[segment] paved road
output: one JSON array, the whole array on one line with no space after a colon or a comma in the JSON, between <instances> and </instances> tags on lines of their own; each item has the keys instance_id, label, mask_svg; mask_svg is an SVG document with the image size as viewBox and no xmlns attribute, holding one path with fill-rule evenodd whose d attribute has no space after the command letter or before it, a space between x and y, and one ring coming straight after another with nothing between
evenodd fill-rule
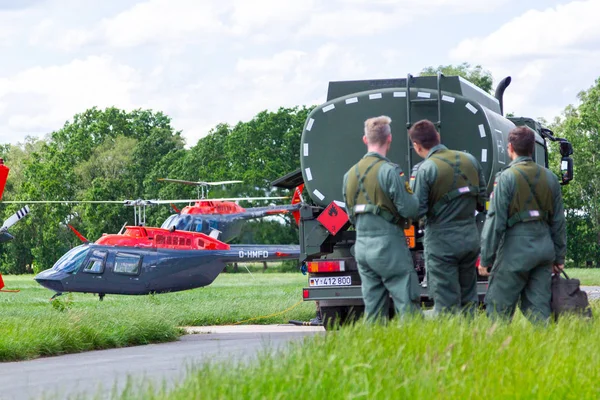
<instances>
[{"instance_id":1,"label":"paved road","mask_svg":"<svg viewBox=\"0 0 600 400\"><path fill-rule=\"evenodd\" d=\"M128 375L139 383L145 378L150 378L154 382L166 381L169 386L185 377L188 365L209 361L228 360L247 361L256 355L258 351L265 348L276 349L292 341L296 341L323 330L306 327L276 329L272 327L255 330L246 327L238 331L213 329L204 329L204 331L217 332L184 336L176 342L90 352L11 363L0 363L0 399L36 399L40 398L63 399L69 396L79 396L92 397L102 391L101 399L108 397L114 387L121 389L125 386Z\"/></svg>"},{"instance_id":2,"label":"paved road","mask_svg":"<svg viewBox=\"0 0 600 400\"><path fill-rule=\"evenodd\" d=\"M581 289L587 292L589 301L590 300L596 300L600 299L600 286L582 286Z\"/></svg>"}]
</instances>

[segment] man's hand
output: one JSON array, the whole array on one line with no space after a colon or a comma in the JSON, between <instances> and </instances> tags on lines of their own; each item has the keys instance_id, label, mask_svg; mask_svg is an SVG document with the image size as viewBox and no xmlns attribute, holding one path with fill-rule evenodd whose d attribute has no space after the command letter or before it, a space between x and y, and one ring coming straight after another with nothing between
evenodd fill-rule
<instances>
[{"instance_id":1,"label":"man's hand","mask_svg":"<svg viewBox=\"0 0 600 400\"><path fill-rule=\"evenodd\" d=\"M488 276L491 274L488 271L488 267L479 265L478 269L479 275L484 276Z\"/></svg>"},{"instance_id":2,"label":"man's hand","mask_svg":"<svg viewBox=\"0 0 600 400\"><path fill-rule=\"evenodd\" d=\"M564 268L564 264L554 264L553 267L553 273L556 274L560 274L561 272Z\"/></svg>"}]
</instances>

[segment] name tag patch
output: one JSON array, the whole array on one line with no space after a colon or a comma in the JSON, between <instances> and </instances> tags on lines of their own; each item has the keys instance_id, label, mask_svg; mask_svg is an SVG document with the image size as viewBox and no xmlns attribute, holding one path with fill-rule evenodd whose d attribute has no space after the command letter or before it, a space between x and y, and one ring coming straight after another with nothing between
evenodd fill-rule
<instances>
[{"instance_id":1,"label":"name tag patch","mask_svg":"<svg viewBox=\"0 0 600 400\"><path fill-rule=\"evenodd\" d=\"M464 193L462 194L469 192L469 190L470 192L469 187L462 187L458 189L459 193Z\"/></svg>"},{"instance_id":2,"label":"name tag patch","mask_svg":"<svg viewBox=\"0 0 600 400\"><path fill-rule=\"evenodd\" d=\"M529 211L530 218L531 217L539 217L540 215L540 214L538 210L533 210Z\"/></svg>"},{"instance_id":3,"label":"name tag patch","mask_svg":"<svg viewBox=\"0 0 600 400\"><path fill-rule=\"evenodd\" d=\"M365 211L366 205L358 205L354 207L354 211L357 213L360 213Z\"/></svg>"}]
</instances>

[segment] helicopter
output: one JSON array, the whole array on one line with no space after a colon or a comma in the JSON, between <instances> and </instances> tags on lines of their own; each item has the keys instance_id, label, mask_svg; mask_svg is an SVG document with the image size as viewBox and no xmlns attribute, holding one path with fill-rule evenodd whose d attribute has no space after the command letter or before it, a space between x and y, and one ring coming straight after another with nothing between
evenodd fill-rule
<instances>
[{"instance_id":1,"label":"helicopter","mask_svg":"<svg viewBox=\"0 0 600 400\"><path fill-rule=\"evenodd\" d=\"M57 261L52 268L39 273L34 278L39 284L55 292L55 296L68 292L97 293L101 301L106 294L139 295L181 291L210 285L224 269L227 263L255 261L273 261L299 259L299 245L230 245L204 233L138 226L127 226L123 232L118 234L104 234L95 243L91 243L71 226L70 227L84 243L70 250Z\"/></svg>"},{"instance_id":2,"label":"helicopter","mask_svg":"<svg viewBox=\"0 0 600 400\"><path fill-rule=\"evenodd\" d=\"M53 297L69 292L97 293L101 301L106 294L141 295L180 291L210 285L228 263L255 261L274 261L299 259L299 245L229 245L220 237L222 232L204 223L208 214L212 220L218 219L222 224L217 226L222 228L232 221L236 223L246 219L297 211L300 205L300 191L296 191L292 200L293 205L263 207L251 209L244 209L231 201L238 200L252 200L279 199L288 197L272 197L177 200L71 201L56 200L52 201L31 201L31 203L117 203L134 207L134 226L123 226L118 234L103 234L95 243L91 243L72 226L68 225L83 243L67 252L51 268L37 274L34 278L40 285L56 292ZM185 207L189 210L200 210L186 214L182 211L174 216L194 216L200 214L204 219L202 225L183 224L181 229L173 224L159 228L146 227L146 208L153 205L193 201L196 205ZM206 207L214 207L222 213L229 209L228 219ZM230 229L226 238L232 238Z\"/></svg>"},{"instance_id":3,"label":"helicopter","mask_svg":"<svg viewBox=\"0 0 600 400\"><path fill-rule=\"evenodd\" d=\"M213 200L204 198L208 193L209 186L237 183L242 183L242 181L236 180L213 182L197 181L199 182L165 178L159 178L158 181L175 183L196 186L198 190L198 200L163 200L156 203L171 203L176 212L164 221L160 228L169 229L174 228L180 230L194 231L209 234L215 231L219 231L219 239L225 242L229 242L239 236L244 222L248 220L283 214L292 213L296 219L301 200L298 194L302 192L302 188L297 188L292 199L291 205L244 208L229 199L221 199ZM194 202L194 205L187 206L180 211L173 204ZM281 199L286 197L273 197L269 198L251 198L252 200L271 199Z\"/></svg>"}]
</instances>

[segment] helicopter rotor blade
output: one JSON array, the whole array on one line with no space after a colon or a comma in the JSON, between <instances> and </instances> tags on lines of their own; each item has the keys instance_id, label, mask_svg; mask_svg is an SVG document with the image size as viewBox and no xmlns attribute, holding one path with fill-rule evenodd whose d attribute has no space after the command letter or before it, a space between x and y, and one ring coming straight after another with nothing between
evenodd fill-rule
<instances>
[{"instance_id":1,"label":"helicopter rotor blade","mask_svg":"<svg viewBox=\"0 0 600 400\"><path fill-rule=\"evenodd\" d=\"M190 203L202 201L248 201L271 200L282 200L290 198L288 197L249 197L243 198L245 197L239 197L235 198L219 198L211 199L213 198L207 199L190 199L168 200L153 200L156 204L179 203Z\"/></svg>"},{"instance_id":2,"label":"helicopter rotor blade","mask_svg":"<svg viewBox=\"0 0 600 400\"><path fill-rule=\"evenodd\" d=\"M203 182L204 184L213 186L220 185L230 184L237 183L243 183L243 181L237 180L230 180L228 181L209 182Z\"/></svg>"},{"instance_id":3,"label":"helicopter rotor blade","mask_svg":"<svg viewBox=\"0 0 600 400\"><path fill-rule=\"evenodd\" d=\"M8 201L2 201L2 203L11 204L19 204L23 203L34 204L69 204L71 203L76 204L80 203L95 204L122 204L124 201L87 201L83 200L79 201L73 200L18 200L10 200Z\"/></svg>"},{"instance_id":4,"label":"helicopter rotor blade","mask_svg":"<svg viewBox=\"0 0 600 400\"><path fill-rule=\"evenodd\" d=\"M174 179L164 178L159 178L156 180L163 182L167 182L176 183L195 186L213 186L229 184L238 183L243 183L243 181L237 180L220 181L216 182L196 181L197 182L191 181Z\"/></svg>"},{"instance_id":5,"label":"helicopter rotor blade","mask_svg":"<svg viewBox=\"0 0 600 400\"><path fill-rule=\"evenodd\" d=\"M5 219L4 223L0 229L0 231L5 231L12 226L21 219L27 215L30 211L28 206L25 206L12 215L6 220Z\"/></svg>"}]
</instances>

